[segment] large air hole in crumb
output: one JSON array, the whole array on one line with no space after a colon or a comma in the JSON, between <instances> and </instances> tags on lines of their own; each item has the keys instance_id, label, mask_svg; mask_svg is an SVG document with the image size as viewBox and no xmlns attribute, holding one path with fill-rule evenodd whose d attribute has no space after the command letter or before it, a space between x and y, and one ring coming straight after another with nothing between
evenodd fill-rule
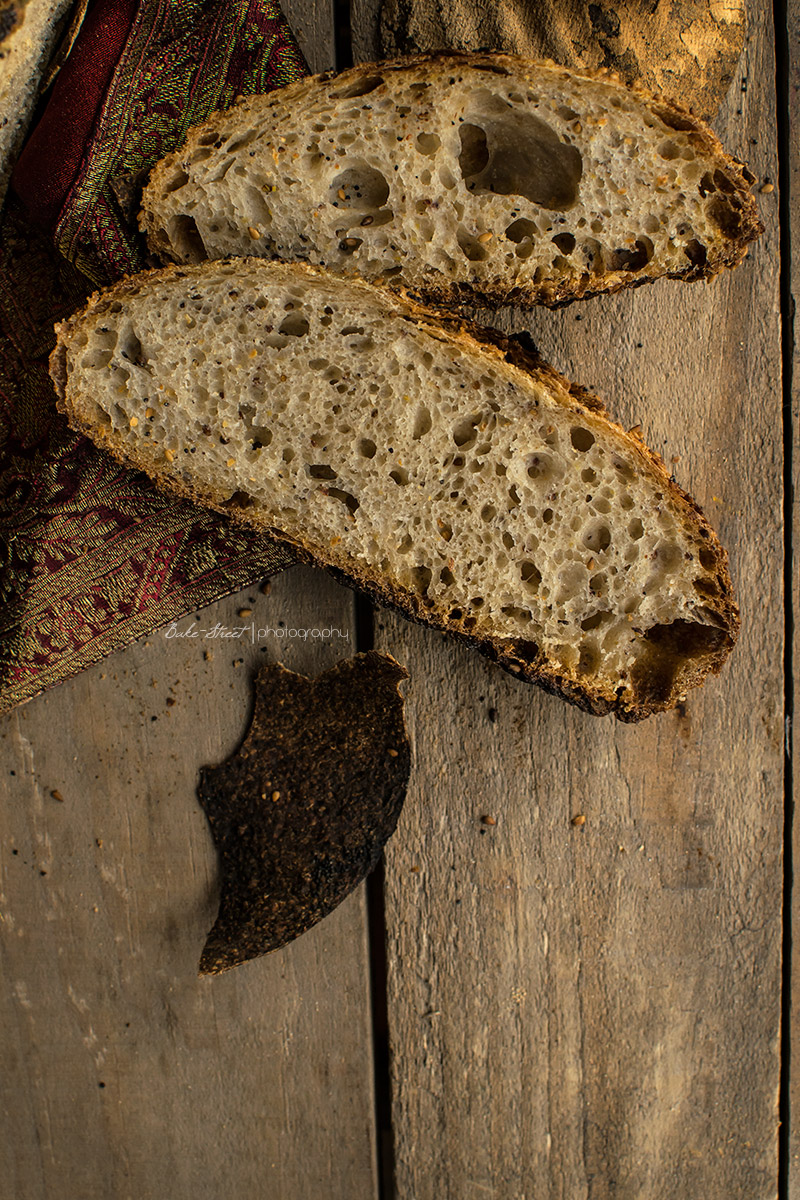
<instances>
[{"instance_id":1,"label":"large air hole in crumb","mask_svg":"<svg viewBox=\"0 0 800 1200\"><path fill-rule=\"evenodd\" d=\"M79 363L82 369L101 370L108 366L113 356L113 349L96 346L88 350Z\"/></svg>"},{"instance_id":2,"label":"large air hole in crumb","mask_svg":"<svg viewBox=\"0 0 800 1200\"><path fill-rule=\"evenodd\" d=\"M414 586L422 595L426 595L432 579L432 572L429 567L417 565L412 571L412 581Z\"/></svg>"},{"instance_id":3,"label":"large air hole in crumb","mask_svg":"<svg viewBox=\"0 0 800 1200\"><path fill-rule=\"evenodd\" d=\"M235 138L226 148L227 153L232 155L241 149L245 148L258 138L258 131L255 129L250 129Z\"/></svg>"},{"instance_id":4,"label":"large air hole in crumb","mask_svg":"<svg viewBox=\"0 0 800 1200\"><path fill-rule=\"evenodd\" d=\"M538 484L549 482L560 473L557 469L555 461L549 454L537 453L528 457L526 470L528 478Z\"/></svg>"},{"instance_id":5,"label":"large air hole in crumb","mask_svg":"<svg viewBox=\"0 0 800 1200\"><path fill-rule=\"evenodd\" d=\"M566 210L576 202L583 167L581 155L576 148L562 141L551 127L533 114L515 112L499 96L488 96L483 104L485 113L478 114L477 103L469 118L459 129L461 144L459 166L468 189L477 194L519 195L548 209Z\"/></svg>"},{"instance_id":6,"label":"large air hole in crumb","mask_svg":"<svg viewBox=\"0 0 800 1200\"><path fill-rule=\"evenodd\" d=\"M590 631L599 628L607 619L611 618L613 614L608 610L598 610L597 612L581 621L581 629L585 631Z\"/></svg>"},{"instance_id":7,"label":"large air hole in crumb","mask_svg":"<svg viewBox=\"0 0 800 1200\"><path fill-rule=\"evenodd\" d=\"M505 615L510 617L520 622L528 623L532 620L532 615L530 611L521 607L512 605L506 605L501 608L501 612Z\"/></svg>"},{"instance_id":8,"label":"large air hole in crumb","mask_svg":"<svg viewBox=\"0 0 800 1200\"><path fill-rule=\"evenodd\" d=\"M331 481L337 479L337 474L328 464L315 464L307 466L307 472L312 479Z\"/></svg>"},{"instance_id":9,"label":"large air hole in crumb","mask_svg":"<svg viewBox=\"0 0 800 1200\"><path fill-rule=\"evenodd\" d=\"M264 345L270 348L279 350L285 348L289 340L287 336L283 334L273 332L264 334L261 339Z\"/></svg>"},{"instance_id":10,"label":"large air hole in crumb","mask_svg":"<svg viewBox=\"0 0 800 1200\"><path fill-rule=\"evenodd\" d=\"M341 206L346 205L360 212L374 212L382 208L388 198L390 190L388 182L381 172L361 160L336 176L331 183L328 196L329 202Z\"/></svg>"},{"instance_id":11,"label":"large air hole in crumb","mask_svg":"<svg viewBox=\"0 0 800 1200\"><path fill-rule=\"evenodd\" d=\"M441 139L434 133L422 132L417 135L416 142L417 149L424 155L431 156L435 154L441 146Z\"/></svg>"},{"instance_id":12,"label":"large air hole in crumb","mask_svg":"<svg viewBox=\"0 0 800 1200\"><path fill-rule=\"evenodd\" d=\"M309 330L309 321L301 310L296 310L291 312L285 317L280 326L278 332L283 335L294 337L301 337L306 335Z\"/></svg>"},{"instance_id":13,"label":"large air hole in crumb","mask_svg":"<svg viewBox=\"0 0 800 1200\"><path fill-rule=\"evenodd\" d=\"M692 582L694 588L699 595L708 600L714 600L719 598L720 593L720 589L716 581L700 578L696 578Z\"/></svg>"},{"instance_id":14,"label":"large air hole in crumb","mask_svg":"<svg viewBox=\"0 0 800 1200\"><path fill-rule=\"evenodd\" d=\"M172 243L176 248L178 255L189 262L196 263L204 261L209 257L205 244L195 221L187 215L179 215L170 219L168 241Z\"/></svg>"},{"instance_id":15,"label":"large air hole in crumb","mask_svg":"<svg viewBox=\"0 0 800 1200\"><path fill-rule=\"evenodd\" d=\"M349 492L336 488L332 487L327 489L327 495L345 504L352 516L360 506L359 500Z\"/></svg>"},{"instance_id":16,"label":"large air hole in crumb","mask_svg":"<svg viewBox=\"0 0 800 1200\"><path fill-rule=\"evenodd\" d=\"M535 564L529 561L524 561L520 567L520 577L527 591L534 594L538 592L542 579L541 573L535 565Z\"/></svg>"},{"instance_id":17,"label":"large air hole in crumb","mask_svg":"<svg viewBox=\"0 0 800 1200\"><path fill-rule=\"evenodd\" d=\"M600 273L604 270L603 255L603 249L599 241L593 238L585 238L582 242L582 249L586 265L590 272L594 274Z\"/></svg>"},{"instance_id":18,"label":"large air hole in crumb","mask_svg":"<svg viewBox=\"0 0 800 1200\"><path fill-rule=\"evenodd\" d=\"M632 681L639 699L662 703L669 699L682 668L689 662L700 664L706 659L718 653L730 639L726 631L678 618L673 622L654 626L645 633L645 645L632 673Z\"/></svg>"},{"instance_id":19,"label":"large air hole in crumb","mask_svg":"<svg viewBox=\"0 0 800 1200\"><path fill-rule=\"evenodd\" d=\"M682 564L683 558L682 552L679 546L674 543L668 542L660 542L653 553L653 559L662 574L667 574L675 571Z\"/></svg>"},{"instance_id":20,"label":"large air hole in crumb","mask_svg":"<svg viewBox=\"0 0 800 1200\"><path fill-rule=\"evenodd\" d=\"M607 525L603 523L595 523L585 530L582 541L586 548L594 552L603 552L611 545L611 533Z\"/></svg>"},{"instance_id":21,"label":"large air hole in crumb","mask_svg":"<svg viewBox=\"0 0 800 1200\"><path fill-rule=\"evenodd\" d=\"M591 432L583 427L573 427L570 433L571 441L574 448L581 452L586 452L591 449L595 442L595 437Z\"/></svg>"},{"instance_id":22,"label":"large air hole in crumb","mask_svg":"<svg viewBox=\"0 0 800 1200\"><path fill-rule=\"evenodd\" d=\"M569 233L562 233L554 236L551 240L561 250L562 254L567 255L571 254L576 245L576 240L573 234Z\"/></svg>"},{"instance_id":23,"label":"large air hole in crumb","mask_svg":"<svg viewBox=\"0 0 800 1200\"><path fill-rule=\"evenodd\" d=\"M478 235L461 225L457 229L456 237L459 246L468 260L478 262L483 261L487 258L489 253L488 246L480 241Z\"/></svg>"},{"instance_id":24,"label":"large air hole in crumb","mask_svg":"<svg viewBox=\"0 0 800 1200\"><path fill-rule=\"evenodd\" d=\"M506 237L514 243L519 244L527 241L532 242L538 237L538 228L534 222L525 218L519 218L514 221L506 228L505 233Z\"/></svg>"},{"instance_id":25,"label":"large air hole in crumb","mask_svg":"<svg viewBox=\"0 0 800 1200\"><path fill-rule=\"evenodd\" d=\"M720 229L726 235L731 238L735 238L739 236L742 226L742 208L738 197L726 197L718 195L709 205L707 209L708 216Z\"/></svg>"},{"instance_id":26,"label":"large air hole in crumb","mask_svg":"<svg viewBox=\"0 0 800 1200\"><path fill-rule=\"evenodd\" d=\"M614 271L626 271L633 272L643 269L650 261L654 252L653 242L644 235L636 240L632 249L624 248L618 248L609 253L606 261L608 269Z\"/></svg>"},{"instance_id":27,"label":"large air hole in crumb","mask_svg":"<svg viewBox=\"0 0 800 1200\"><path fill-rule=\"evenodd\" d=\"M461 418L453 428L453 440L460 449L467 450L473 447L477 439L477 429L481 419L481 414ZM463 458L457 465L463 465Z\"/></svg>"},{"instance_id":28,"label":"large air hole in crumb","mask_svg":"<svg viewBox=\"0 0 800 1200\"><path fill-rule=\"evenodd\" d=\"M384 83L383 77L376 75L371 75L354 81L341 90L330 93L330 99L351 99L361 97L369 94L374 91Z\"/></svg>"},{"instance_id":29,"label":"large air hole in crumb","mask_svg":"<svg viewBox=\"0 0 800 1200\"><path fill-rule=\"evenodd\" d=\"M272 443L273 433L271 429L256 422L257 410L255 405L245 403L240 405L238 411L245 428L248 439L251 443L253 451L268 447Z\"/></svg>"},{"instance_id":30,"label":"large air hole in crumb","mask_svg":"<svg viewBox=\"0 0 800 1200\"><path fill-rule=\"evenodd\" d=\"M418 440L430 431L432 427L432 418L429 410L425 405L421 404L417 407L412 432L412 436L414 440Z\"/></svg>"},{"instance_id":31,"label":"large air hole in crumb","mask_svg":"<svg viewBox=\"0 0 800 1200\"><path fill-rule=\"evenodd\" d=\"M693 266L699 268L705 266L708 258L706 246L696 239L692 239L686 243L683 249L685 255Z\"/></svg>"},{"instance_id":32,"label":"large air hole in crumb","mask_svg":"<svg viewBox=\"0 0 800 1200\"><path fill-rule=\"evenodd\" d=\"M163 187L163 193L166 195L173 193L183 187L190 180L188 175L183 169L177 169Z\"/></svg>"}]
</instances>

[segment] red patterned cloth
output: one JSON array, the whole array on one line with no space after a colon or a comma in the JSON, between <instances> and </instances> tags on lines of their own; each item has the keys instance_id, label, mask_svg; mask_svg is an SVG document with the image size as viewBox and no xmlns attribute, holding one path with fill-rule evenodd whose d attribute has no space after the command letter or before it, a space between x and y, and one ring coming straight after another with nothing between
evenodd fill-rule
<instances>
[{"instance_id":1,"label":"red patterned cloth","mask_svg":"<svg viewBox=\"0 0 800 1200\"><path fill-rule=\"evenodd\" d=\"M0 711L7 710L156 628L293 563L287 549L185 503L164 500L144 476L125 470L69 429L56 410L48 370L54 322L78 307L95 285L107 284L146 265L146 249L124 201L129 184L185 138L186 130L215 109L229 106L237 95L268 91L308 72L278 5L266 0L97 0L87 15L76 44L57 78L49 101L17 165L0 227Z\"/></svg>"}]
</instances>

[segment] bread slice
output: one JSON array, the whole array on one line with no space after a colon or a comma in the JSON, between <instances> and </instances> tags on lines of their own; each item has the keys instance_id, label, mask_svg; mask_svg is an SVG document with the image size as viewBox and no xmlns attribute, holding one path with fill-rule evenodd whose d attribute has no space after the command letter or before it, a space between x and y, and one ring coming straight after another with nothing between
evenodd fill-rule
<instances>
[{"instance_id":1,"label":"bread slice","mask_svg":"<svg viewBox=\"0 0 800 1200\"><path fill-rule=\"evenodd\" d=\"M400 295L302 266L249 259L172 268L131 278L92 298L82 312L60 325L51 367L61 406L72 424L124 462L147 472L161 487L266 530L412 619L463 637L519 677L534 681L593 712L634 720L673 705L721 664L734 644L738 622L724 551L696 506L670 479L660 459L604 415L601 403L503 336L433 315Z\"/></svg>"},{"instance_id":2,"label":"bread slice","mask_svg":"<svg viewBox=\"0 0 800 1200\"><path fill-rule=\"evenodd\" d=\"M370 65L305 79L270 94L250 98L192 130L183 148L158 163L144 192L141 224L156 255L182 263L240 255L307 261L348 276L401 285L426 302L450 304L478 300L492 304L551 305L668 276L694 281L738 264L762 228L749 187L753 177L724 151L708 125L677 106L592 72L576 72L506 54L436 55Z\"/></svg>"}]
</instances>

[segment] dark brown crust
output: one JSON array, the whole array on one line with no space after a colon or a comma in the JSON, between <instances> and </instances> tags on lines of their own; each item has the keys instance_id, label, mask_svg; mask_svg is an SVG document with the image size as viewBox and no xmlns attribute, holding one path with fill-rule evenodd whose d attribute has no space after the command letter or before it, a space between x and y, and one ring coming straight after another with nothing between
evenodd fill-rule
<instances>
[{"instance_id":1,"label":"dark brown crust","mask_svg":"<svg viewBox=\"0 0 800 1200\"><path fill-rule=\"evenodd\" d=\"M501 279L454 283L443 279L409 288L409 293L423 304L460 309L478 304L495 309L509 304L524 310L539 306L559 307L580 299L623 291L662 278L693 282L710 279L725 269L737 268L746 256L749 244L758 238L764 230L751 189L754 177L745 165L727 153L707 123L673 101L656 95L637 85L628 85L607 70L565 69L554 63L541 63L498 52L465 53L452 51L440 51L411 57L364 64L340 72L330 71L301 80L280 92L280 102L291 98L291 88L305 90L314 79L322 85L338 79L346 82L378 73L391 73L426 66L461 67L510 74L530 66L544 66L571 77L604 82L641 97L668 124L682 131L692 132L701 151L717 159L718 167L726 173L732 190L726 195L725 219L730 228L721 229L722 240L710 248L707 262L678 270L649 272L647 267L636 273L616 271L540 283L508 284ZM140 214L140 225L154 254L169 262L172 258L170 246L159 237L158 225L144 206ZM146 206L148 194L159 192L161 177L183 158L186 146L174 151L155 166L142 197ZM214 122L216 113L205 124L190 131L186 145L191 144L198 130ZM391 280L378 280L376 284L394 287Z\"/></svg>"},{"instance_id":2,"label":"dark brown crust","mask_svg":"<svg viewBox=\"0 0 800 1200\"><path fill-rule=\"evenodd\" d=\"M535 684L591 713L602 715L612 712L621 720L632 722L675 706L691 687L699 686L709 674L718 674L734 645L739 632L739 614L733 595L727 555L697 503L672 480L660 456L649 448L636 431L626 431L608 417L602 401L582 387L571 383L540 358L532 345L460 318L423 308L412 298L385 290L380 294L388 305L405 309L403 316L435 335L444 336L467 349L505 360L515 369L545 384L552 393L565 395L576 416L592 413L625 439L641 460L643 471L654 474L660 488L688 513L713 562L720 593L709 606L719 620L720 644L695 665L687 665L667 697L637 696L634 702L590 684L585 678L549 664L530 642L519 639L482 636L470 631L467 618L455 622L428 608L417 593L387 583L378 572L309 545L266 523L242 504L219 495L198 493L180 480L130 456L72 406L67 397L67 347L73 330L88 315L99 317L111 306L137 294L149 278L183 278L201 271L203 267L177 265L127 278L104 292L93 295L82 310L56 327L57 343L49 361L60 408L75 429L88 435L119 462L145 471L163 491L208 507L254 528L293 548L301 561L326 568L340 581L363 591L380 604L392 608L411 620L448 633L483 653L518 678ZM326 279L328 274L305 264L281 264L295 273ZM352 285L378 291L373 285L358 283ZM208 265L223 269L225 259ZM263 261L263 268L269 271L272 265Z\"/></svg>"}]
</instances>

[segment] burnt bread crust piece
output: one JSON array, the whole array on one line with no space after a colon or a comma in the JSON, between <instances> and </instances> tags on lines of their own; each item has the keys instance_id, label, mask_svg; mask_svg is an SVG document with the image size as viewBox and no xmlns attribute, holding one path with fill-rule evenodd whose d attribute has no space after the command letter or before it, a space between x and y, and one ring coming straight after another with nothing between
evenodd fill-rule
<instances>
[{"instance_id":1,"label":"burnt bread crust piece","mask_svg":"<svg viewBox=\"0 0 800 1200\"><path fill-rule=\"evenodd\" d=\"M556 305L666 277L692 281L738 265L763 228L750 189L754 176L724 150L711 129L692 113L601 72L577 71L497 53L423 55L307 78L273 93L248 99L191 131L185 145L156 165L144 193L140 221L155 254L167 261L190 262L235 254L311 262L344 275L403 288L427 304Z\"/></svg>"},{"instance_id":2,"label":"burnt bread crust piece","mask_svg":"<svg viewBox=\"0 0 800 1200\"><path fill-rule=\"evenodd\" d=\"M414 620L459 636L519 677L539 684L589 711L633 721L672 706L710 673L718 672L734 643L739 625L724 551L696 505L672 481L658 456L607 418L600 402L541 362L529 346L425 309L399 294L334 277L313 268L248 259L147 272L94 297L83 311L60 326L51 368L61 407L72 423L121 461L145 471L165 490L228 514L292 545L305 560L325 567Z\"/></svg>"}]
</instances>

